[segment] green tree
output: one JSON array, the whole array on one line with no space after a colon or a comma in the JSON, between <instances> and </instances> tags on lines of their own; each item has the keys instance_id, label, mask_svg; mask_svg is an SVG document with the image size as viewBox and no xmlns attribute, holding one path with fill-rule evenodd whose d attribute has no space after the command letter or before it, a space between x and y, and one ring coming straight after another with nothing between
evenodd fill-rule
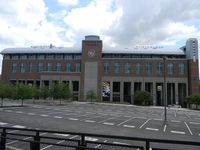
<instances>
[{"instance_id":1,"label":"green tree","mask_svg":"<svg viewBox=\"0 0 200 150\"><path fill-rule=\"evenodd\" d=\"M90 102L94 102L92 101L96 100L97 97L95 91L93 90L89 90L88 92L87 90L86 97L86 98L90 100Z\"/></svg>"},{"instance_id":2,"label":"green tree","mask_svg":"<svg viewBox=\"0 0 200 150\"><path fill-rule=\"evenodd\" d=\"M150 93L145 91L136 91L133 96L134 102L134 104L139 105L145 105L145 106L153 104L152 103L152 97Z\"/></svg>"},{"instance_id":3,"label":"green tree","mask_svg":"<svg viewBox=\"0 0 200 150\"><path fill-rule=\"evenodd\" d=\"M50 91L48 86L41 86L39 90L39 96L45 100L46 100L46 97L47 99L50 95Z\"/></svg>"},{"instance_id":4,"label":"green tree","mask_svg":"<svg viewBox=\"0 0 200 150\"><path fill-rule=\"evenodd\" d=\"M9 98L10 97L11 89L9 85L5 84L0 84L0 93L1 103L1 107L3 107L3 101L5 98Z\"/></svg>"},{"instance_id":5,"label":"green tree","mask_svg":"<svg viewBox=\"0 0 200 150\"><path fill-rule=\"evenodd\" d=\"M72 94L68 84L64 84L63 82L62 87L62 99L64 99L69 100L67 99L71 98ZM61 105L61 100L60 103Z\"/></svg>"},{"instance_id":6,"label":"green tree","mask_svg":"<svg viewBox=\"0 0 200 150\"><path fill-rule=\"evenodd\" d=\"M196 105L196 110L198 107L199 104L200 106L200 94L194 94L192 95L191 95L187 97L186 98L187 105L188 103L190 108L191 103L192 104Z\"/></svg>"}]
</instances>

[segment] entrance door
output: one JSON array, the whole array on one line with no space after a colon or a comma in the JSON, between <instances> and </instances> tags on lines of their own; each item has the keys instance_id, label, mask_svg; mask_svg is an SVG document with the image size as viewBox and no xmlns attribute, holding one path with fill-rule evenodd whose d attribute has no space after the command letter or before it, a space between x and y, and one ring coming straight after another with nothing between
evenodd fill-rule
<instances>
[{"instance_id":1,"label":"entrance door","mask_svg":"<svg viewBox=\"0 0 200 150\"><path fill-rule=\"evenodd\" d=\"M124 92L124 102L132 103L131 102L131 82L124 82L124 90L123 88Z\"/></svg>"}]
</instances>

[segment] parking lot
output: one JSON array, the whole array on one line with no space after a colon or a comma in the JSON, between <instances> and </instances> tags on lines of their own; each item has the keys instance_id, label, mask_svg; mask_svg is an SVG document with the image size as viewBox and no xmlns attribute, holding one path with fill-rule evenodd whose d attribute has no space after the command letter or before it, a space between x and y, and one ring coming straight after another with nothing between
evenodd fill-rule
<instances>
[{"instance_id":1,"label":"parking lot","mask_svg":"<svg viewBox=\"0 0 200 150\"><path fill-rule=\"evenodd\" d=\"M28 105L25 107L9 107L0 109L0 126L7 126L21 128L26 128L56 130L64 131L81 132L89 133L102 134L125 136L143 137L150 138L156 138L181 140L200 141L200 113L197 111L193 111L184 109L174 108L167 108L167 121L168 122L164 123L164 109L157 107L143 107L124 105L95 104L81 103L70 103L68 104L59 106L37 105ZM6 145L17 147L18 141L9 141ZM78 137L69 135L55 135L58 136L65 137L73 139ZM99 139L87 137L91 140L102 140L102 142L106 142L106 139ZM50 149L53 147L48 145L46 147L44 146L40 149ZM115 141L111 141L120 143L120 141ZM61 143L64 141L56 141Z\"/></svg>"}]
</instances>

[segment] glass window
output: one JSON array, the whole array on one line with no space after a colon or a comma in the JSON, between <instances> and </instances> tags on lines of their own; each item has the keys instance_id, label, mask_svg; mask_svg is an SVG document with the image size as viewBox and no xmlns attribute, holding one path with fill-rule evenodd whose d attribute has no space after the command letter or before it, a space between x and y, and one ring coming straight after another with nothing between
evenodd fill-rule
<instances>
[{"instance_id":1,"label":"glass window","mask_svg":"<svg viewBox=\"0 0 200 150\"><path fill-rule=\"evenodd\" d=\"M33 59L33 61L36 57L36 55L32 54L28 55L29 60L30 59Z\"/></svg>"},{"instance_id":2,"label":"glass window","mask_svg":"<svg viewBox=\"0 0 200 150\"><path fill-rule=\"evenodd\" d=\"M181 75L185 74L185 64L181 63L180 65L179 63L179 74L181 74Z\"/></svg>"},{"instance_id":3,"label":"glass window","mask_svg":"<svg viewBox=\"0 0 200 150\"><path fill-rule=\"evenodd\" d=\"M44 60L45 56L41 54L40 54L36 57L40 60Z\"/></svg>"},{"instance_id":4,"label":"glass window","mask_svg":"<svg viewBox=\"0 0 200 150\"><path fill-rule=\"evenodd\" d=\"M12 65L12 73L16 73L17 65L18 64L14 63Z\"/></svg>"},{"instance_id":5,"label":"glass window","mask_svg":"<svg viewBox=\"0 0 200 150\"><path fill-rule=\"evenodd\" d=\"M109 70L109 63L104 63L104 73L107 73Z\"/></svg>"},{"instance_id":6,"label":"glass window","mask_svg":"<svg viewBox=\"0 0 200 150\"><path fill-rule=\"evenodd\" d=\"M52 65L53 64L49 63L47 65L47 69L48 73L50 71L52 71Z\"/></svg>"},{"instance_id":7,"label":"glass window","mask_svg":"<svg viewBox=\"0 0 200 150\"><path fill-rule=\"evenodd\" d=\"M63 59L63 55L61 54L56 54L55 56L55 60L56 59L60 60Z\"/></svg>"},{"instance_id":8,"label":"glass window","mask_svg":"<svg viewBox=\"0 0 200 150\"><path fill-rule=\"evenodd\" d=\"M20 55L20 59L22 60L26 60L27 59L27 55Z\"/></svg>"},{"instance_id":9,"label":"glass window","mask_svg":"<svg viewBox=\"0 0 200 150\"><path fill-rule=\"evenodd\" d=\"M54 56L53 54L47 54L46 57L46 59L51 60L53 60Z\"/></svg>"},{"instance_id":10,"label":"glass window","mask_svg":"<svg viewBox=\"0 0 200 150\"><path fill-rule=\"evenodd\" d=\"M44 64L40 63L38 65L38 72L42 72L43 70L43 65Z\"/></svg>"},{"instance_id":11,"label":"glass window","mask_svg":"<svg viewBox=\"0 0 200 150\"><path fill-rule=\"evenodd\" d=\"M71 54L67 54L63 57L67 60L72 60L72 55Z\"/></svg>"},{"instance_id":12,"label":"glass window","mask_svg":"<svg viewBox=\"0 0 200 150\"><path fill-rule=\"evenodd\" d=\"M62 64L58 63L56 65L56 70L57 72L61 71L61 65Z\"/></svg>"},{"instance_id":13,"label":"glass window","mask_svg":"<svg viewBox=\"0 0 200 150\"><path fill-rule=\"evenodd\" d=\"M125 65L125 73L130 73L130 65L131 64L127 63Z\"/></svg>"},{"instance_id":14,"label":"glass window","mask_svg":"<svg viewBox=\"0 0 200 150\"><path fill-rule=\"evenodd\" d=\"M13 55L12 54L11 59L16 60L18 59L18 55Z\"/></svg>"},{"instance_id":15,"label":"glass window","mask_svg":"<svg viewBox=\"0 0 200 150\"><path fill-rule=\"evenodd\" d=\"M171 63L169 63L167 67L168 73L169 74L173 74L174 72L174 65Z\"/></svg>"},{"instance_id":16,"label":"glass window","mask_svg":"<svg viewBox=\"0 0 200 150\"><path fill-rule=\"evenodd\" d=\"M117 63L115 63L115 73L119 73L120 71L120 65Z\"/></svg>"},{"instance_id":17,"label":"glass window","mask_svg":"<svg viewBox=\"0 0 200 150\"><path fill-rule=\"evenodd\" d=\"M68 63L66 65L66 72L71 72L71 65L72 64Z\"/></svg>"},{"instance_id":18,"label":"glass window","mask_svg":"<svg viewBox=\"0 0 200 150\"><path fill-rule=\"evenodd\" d=\"M76 60L80 60L81 58L81 56L79 55L74 55L74 59Z\"/></svg>"},{"instance_id":19,"label":"glass window","mask_svg":"<svg viewBox=\"0 0 200 150\"><path fill-rule=\"evenodd\" d=\"M76 63L76 72L80 72L80 63Z\"/></svg>"},{"instance_id":20,"label":"glass window","mask_svg":"<svg viewBox=\"0 0 200 150\"><path fill-rule=\"evenodd\" d=\"M136 74L140 74L141 72L141 67L140 63L137 63L136 66L136 71L135 69L136 73Z\"/></svg>"},{"instance_id":21,"label":"glass window","mask_svg":"<svg viewBox=\"0 0 200 150\"><path fill-rule=\"evenodd\" d=\"M29 65L29 71L30 73L34 72L34 66L31 62Z\"/></svg>"},{"instance_id":22,"label":"glass window","mask_svg":"<svg viewBox=\"0 0 200 150\"><path fill-rule=\"evenodd\" d=\"M23 63L21 63L20 66L20 72L23 73L25 72L25 67Z\"/></svg>"},{"instance_id":23,"label":"glass window","mask_svg":"<svg viewBox=\"0 0 200 150\"><path fill-rule=\"evenodd\" d=\"M157 66L157 74L162 74L163 72L163 64L162 63L158 63Z\"/></svg>"},{"instance_id":24,"label":"glass window","mask_svg":"<svg viewBox=\"0 0 200 150\"><path fill-rule=\"evenodd\" d=\"M148 74L152 74L152 64L151 63L147 63L145 66L146 73Z\"/></svg>"},{"instance_id":25,"label":"glass window","mask_svg":"<svg viewBox=\"0 0 200 150\"><path fill-rule=\"evenodd\" d=\"M6 54L5 53L4 58L5 60L9 60L10 59L10 55Z\"/></svg>"}]
</instances>

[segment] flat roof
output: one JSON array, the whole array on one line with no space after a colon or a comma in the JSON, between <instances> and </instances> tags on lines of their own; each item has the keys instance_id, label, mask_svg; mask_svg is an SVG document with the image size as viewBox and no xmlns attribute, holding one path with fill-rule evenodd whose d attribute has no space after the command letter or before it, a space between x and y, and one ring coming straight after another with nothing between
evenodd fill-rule
<instances>
[{"instance_id":1,"label":"flat roof","mask_svg":"<svg viewBox=\"0 0 200 150\"><path fill-rule=\"evenodd\" d=\"M185 51L179 48L172 48L154 47L134 47L132 48L107 48L102 50L102 53L105 54L155 54L160 55L185 55ZM39 46L30 46L32 47L23 48L25 47L19 48L7 48L2 51L1 54L24 54L43 53L55 53L53 54L60 53L73 53L78 54L82 53L82 52L81 48L65 47L61 47Z\"/></svg>"}]
</instances>

